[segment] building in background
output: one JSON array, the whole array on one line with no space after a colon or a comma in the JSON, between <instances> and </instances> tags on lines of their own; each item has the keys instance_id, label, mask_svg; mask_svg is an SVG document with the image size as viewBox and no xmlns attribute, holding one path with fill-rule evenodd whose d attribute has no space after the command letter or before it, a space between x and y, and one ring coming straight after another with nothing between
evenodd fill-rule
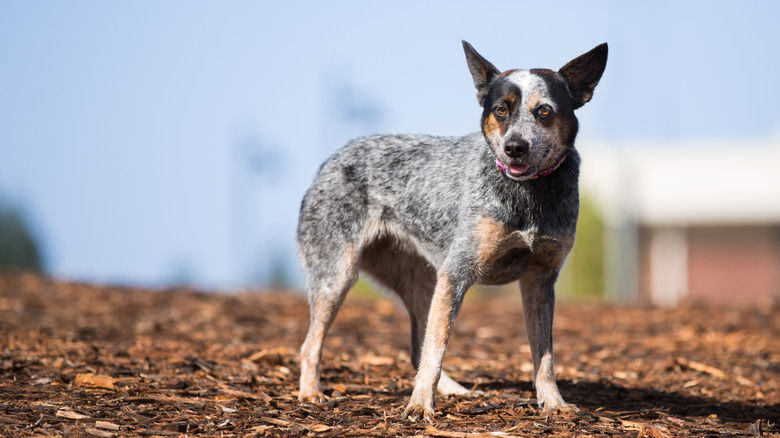
<instances>
[{"instance_id":1,"label":"building in background","mask_svg":"<svg viewBox=\"0 0 780 438\"><path fill-rule=\"evenodd\" d=\"M613 299L646 302L661 306L672 306L683 300L696 301L743 302L780 301L780 136L762 141L673 142L609 145L585 145L581 148L584 159L581 182L582 192L597 202L604 218L605 295Z\"/></svg>"}]
</instances>

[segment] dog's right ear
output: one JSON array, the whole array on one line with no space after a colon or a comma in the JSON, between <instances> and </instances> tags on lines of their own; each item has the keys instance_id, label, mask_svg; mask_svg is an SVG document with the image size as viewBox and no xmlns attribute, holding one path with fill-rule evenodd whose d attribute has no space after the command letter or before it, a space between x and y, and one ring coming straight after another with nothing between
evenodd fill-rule
<instances>
[{"instance_id":1,"label":"dog's right ear","mask_svg":"<svg viewBox=\"0 0 780 438\"><path fill-rule=\"evenodd\" d=\"M484 103L490 83L494 77L501 73L495 66L480 55L476 51L468 42L462 41L470 72L471 72L475 85L478 91L477 96L480 106L484 106Z\"/></svg>"}]
</instances>

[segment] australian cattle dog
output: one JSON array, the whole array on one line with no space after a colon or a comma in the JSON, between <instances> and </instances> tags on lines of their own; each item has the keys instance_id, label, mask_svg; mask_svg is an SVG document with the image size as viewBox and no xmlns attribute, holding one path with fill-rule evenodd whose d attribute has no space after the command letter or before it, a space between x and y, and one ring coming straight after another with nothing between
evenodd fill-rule
<instances>
[{"instance_id":1,"label":"australian cattle dog","mask_svg":"<svg viewBox=\"0 0 780 438\"><path fill-rule=\"evenodd\" d=\"M441 371L449 338L467 289L474 284L495 285L518 281L522 296L527 336L532 355L537 402L546 411L568 409L555 382L553 354L554 285L563 262L574 243L579 204L578 187L580 157L574 146L579 123L573 112L590 100L606 66L608 47L603 43L557 70L540 69L500 71L464 41L463 46L482 111L481 132L461 137L414 135L380 135L354 139L335 152L321 167L302 202L297 233L299 253L309 278L310 328L301 349L300 401L319 402L325 400L320 388L320 362L324 338L360 269L401 298L411 318L411 360L417 371L411 398L403 416L414 421L433 419L436 389L443 394L469 394L468 390Z\"/></svg>"}]
</instances>

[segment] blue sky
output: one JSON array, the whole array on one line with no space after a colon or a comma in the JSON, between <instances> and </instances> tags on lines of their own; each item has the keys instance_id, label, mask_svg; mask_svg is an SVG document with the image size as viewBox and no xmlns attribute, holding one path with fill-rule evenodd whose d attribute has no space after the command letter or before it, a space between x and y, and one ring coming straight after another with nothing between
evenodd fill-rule
<instances>
[{"instance_id":1,"label":"blue sky","mask_svg":"<svg viewBox=\"0 0 780 438\"><path fill-rule=\"evenodd\" d=\"M300 200L321 160L349 137L376 132L415 132L457 136L478 130L479 110L460 44L463 38L500 68L559 67L603 41L610 43L610 61L592 102L579 111L581 141L655 140L660 144L673 139L767 138L780 132L780 114L778 2L579 2L311 2L187 1L89 2L0 2L0 201L23 208L42 240L51 274L64 278L128 284L163 285L183 279L203 288L231 288L268 276L272 265L283 264L298 279L293 234Z\"/></svg>"}]
</instances>

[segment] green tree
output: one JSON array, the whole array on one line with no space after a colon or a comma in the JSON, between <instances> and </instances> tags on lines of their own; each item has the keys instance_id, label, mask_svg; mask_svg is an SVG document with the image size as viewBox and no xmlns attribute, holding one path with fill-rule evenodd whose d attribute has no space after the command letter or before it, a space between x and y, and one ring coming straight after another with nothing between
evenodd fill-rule
<instances>
[{"instance_id":1,"label":"green tree","mask_svg":"<svg viewBox=\"0 0 780 438\"><path fill-rule=\"evenodd\" d=\"M43 272L45 267L40 246L30 229L28 223L17 209L0 207L0 271L5 271L15 269L36 272Z\"/></svg>"},{"instance_id":2,"label":"green tree","mask_svg":"<svg viewBox=\"0 0 780 438\"><path fill-rule=\"evenodd\" d=\"M593 201L586 196L582 196L581 200L576 239L574 247L567 259L559 280L559 288L562 292L564 297L584 298L603 297L605 284L604 273L604 220L598 208Z\"/></svg>"}]
</instances>

